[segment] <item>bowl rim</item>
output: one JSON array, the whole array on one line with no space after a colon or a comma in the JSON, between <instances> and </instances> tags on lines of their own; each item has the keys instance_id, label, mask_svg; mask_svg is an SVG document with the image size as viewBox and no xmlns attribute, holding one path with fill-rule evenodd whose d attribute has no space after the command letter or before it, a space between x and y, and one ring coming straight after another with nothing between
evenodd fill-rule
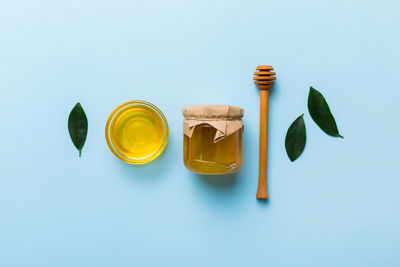
<instances>
[{"instance_id":1,"label":"bowl rim","mask_svg":"<svg viewBox=\"0 0 400 267\"><path fill-rule=\"evenodd\" d=\"M121 104L114 109L109 116L106 123L105 132L106 141L109 148L114 155L121 160L127 163L136 165L140 164L144 164L150 162L158 157L164 150L167 144L169 136L169 127L166 118L162 112L158 107L151 103L147 101L141 100L132 100ZM162 121L164 130L164 136L163 140L161 144L156 151L149 155L145 157L141 158L131 158L126 156L117 149L114 145L112 141L110 132L112 123L118 116L120 111L125 109L130 106L134 107L139 106L145 106L149 108Z\"/></svg>"}]
</instances>

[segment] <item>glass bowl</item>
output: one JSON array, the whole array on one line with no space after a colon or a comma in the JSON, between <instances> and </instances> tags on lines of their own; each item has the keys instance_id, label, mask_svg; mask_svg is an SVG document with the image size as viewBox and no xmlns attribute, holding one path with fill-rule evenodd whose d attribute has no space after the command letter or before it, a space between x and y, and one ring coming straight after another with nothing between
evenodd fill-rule
<instances>
[{"instance_id":1,"label":"glass bowl","mask_svg":"<svg viewBox=\"0 0 400 267\"><path fill-rule=\"evenodd\" d=\"M138 100L127 102L117 107L110 115L107 121L105 131L105 135L107 143L112 153L117 157L123 161L130 164L145 164L155 159L162 153L166 146L168 141L169 130L167 121L161 110L149 102Z\"/></svg>"}]
</instances>

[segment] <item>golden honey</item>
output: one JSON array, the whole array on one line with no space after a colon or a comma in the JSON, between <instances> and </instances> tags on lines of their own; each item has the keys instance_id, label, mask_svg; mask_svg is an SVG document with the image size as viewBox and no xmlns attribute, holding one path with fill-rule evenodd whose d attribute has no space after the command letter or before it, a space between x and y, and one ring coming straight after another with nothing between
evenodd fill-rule
<instances>
[{"instance_id":1,"label":"golden honey","mask_svg":"<svg viewBox=\"0 0 400 267\"><path fill-rule=\"evenodd\" d=\"M214 137L216 133L216 129L210 126L204 124L196 127L191 137L184 135L184 163L187 168L196 173L203 174L226 174L235 172L240 168L242 161L242 140L243 128L235 132L219 142L214 143Z\"/></svg>"},{"instance_id":2,"label":"golden honey","mask_svg":"<svg viewBox=\"0 0 400 267\"><path fill-rule=\"evenodd\" d=\"M107 142L112 152L119 158L126 162L133 164L143 164L149 162L159 156L165 148L168 138L168 126L165 117L159 109L150 103L143 101L132 101L119 106L110 116L106 128L106 136Z\"/></svg>"}]
</instances>

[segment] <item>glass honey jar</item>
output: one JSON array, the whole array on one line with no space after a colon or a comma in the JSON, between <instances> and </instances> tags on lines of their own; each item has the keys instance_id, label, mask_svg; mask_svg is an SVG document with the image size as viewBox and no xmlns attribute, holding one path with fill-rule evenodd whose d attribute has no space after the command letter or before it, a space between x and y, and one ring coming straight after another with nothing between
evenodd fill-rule
<instances>
[{"instance_id":1,"label":"glass honey jar","mask_svg":"<svg viewBox=\"0 0 400 267\"><path fill-rule=\"evenodd\" d=\"M192 106L183 108L183 114L185 118L183 127L184 129L184 149L183 154L185 167L194 172L200 174L215 175L232 173L238 170L242 163L242 138L244 125L242 119L244 113L243 109L238 107L225 105L202 105L200 106Z\"/></svg>"}]
</instances>

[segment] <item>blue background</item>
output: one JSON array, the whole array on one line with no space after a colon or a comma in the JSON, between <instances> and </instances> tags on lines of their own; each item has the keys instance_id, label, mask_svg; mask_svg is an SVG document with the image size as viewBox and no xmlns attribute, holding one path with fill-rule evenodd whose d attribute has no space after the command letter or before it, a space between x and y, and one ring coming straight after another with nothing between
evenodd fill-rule
<instances>
[{"instance_id":1,"label":"blue background","mask_svg":"<svg viewBox=\"0 0 400 267\"><path fill-rule=\"evenodd\" d=\"M311 1L170 1L2 0L0 4L0 117L1 121L0 192L0 266L305 266L399 266L400 227L399 158L400 38L399 1ZM232 176L206 177L190 173L182 164L182 107L195 104L231 104L245 108L244 162L240 171ZM164 112L170 125L170 140L164 153L152 163L141 166L130 166L115 158L106 145L104 131L107 117L118 104L135 99L151 101ZM267 203L256 201L258 169L259 93L252 82L252 73L259 64L273 65L277 73L277 83L270 98L269 165L268 172L270 199ZM328 137L316 126L308 114L306 101L310 84L322 92L328 101L344 139ZM80 159L67 133L67 116L77 101L81 101L89 120L89 135ZM304 112L308 138L304 154L292 164L285 154L284 139L289 124Z\"/></svg>"}]
</instances>

